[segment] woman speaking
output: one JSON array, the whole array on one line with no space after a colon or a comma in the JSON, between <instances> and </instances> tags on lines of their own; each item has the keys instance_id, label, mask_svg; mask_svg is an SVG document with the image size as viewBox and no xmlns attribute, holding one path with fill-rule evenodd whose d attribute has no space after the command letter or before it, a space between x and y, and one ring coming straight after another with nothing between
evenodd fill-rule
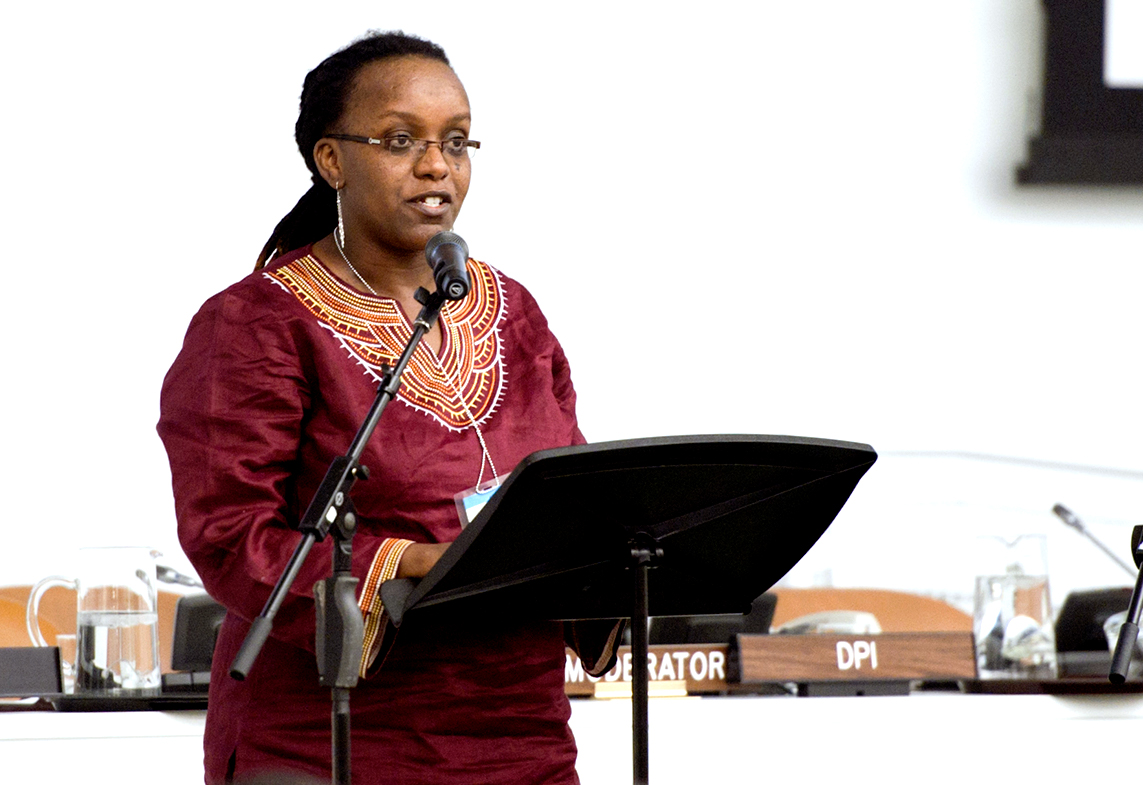
<instances>
[{"instance_id":1,"label":"woman speaking","mask_svg":"<svg viewBox=\"0 0 1143 785\"><path fill-rule=\"evenodd\" d=\"M295 528L333 458L344 454L374 399L384 364L393 364L410 338L418 288L435 288L424 250L431 237L453 226L470 186L473 153L481 144L470 138L471 112L466 92L439 46L401 33L371 34L326 59L306 77L294 135L315 183L269 237L254 273L207 301L190 324L181 352L163 383L159 429L170 460L180 540L210 594L228 609L215 652L204 744L207 784L234 782L269 773L330 776L330 693L319 685L314 652L314 609L309 587L329 574L331 539L316 544L277 615L273 632L245 681L229 678L228 667L301 538ZM383 622L376 588L387 578L424 576L461 529L454 497L508 471L535 450L582 443L567 360L534 300L522 286L482 261L468 259L469 296L447 303L408 365L399 391L361 457L372 475L353 489L358 521L353 573L360 581L367 633L361 680L352 695L352 767L355 783L576 783L575 753L563 680L565 638L596 674L610 667L617 628L610 624L566 630L558 623L405 623L385 656L376 659L375 629Z\"/></svg>"}]
</instances>

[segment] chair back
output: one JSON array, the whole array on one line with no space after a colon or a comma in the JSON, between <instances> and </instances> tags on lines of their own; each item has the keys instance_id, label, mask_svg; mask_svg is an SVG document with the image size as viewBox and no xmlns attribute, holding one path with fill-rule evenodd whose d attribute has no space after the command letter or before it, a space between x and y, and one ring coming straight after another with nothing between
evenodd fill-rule
<instances>
[{"instance_id":1,"label":"chair back","mask_svg":"<svg viewBox=\"0 0 1143 785\"><path fill-rule=\"evenodd\" d=\"M26 618L26 606L32 587L28 585L0 587L0 646L10 647L33 646L27 631ZM39 606L40 628L46 640L52 644L58 634L76 634L76 594L74 590L63 587L51 587L44 593ZM171 654L173 639L175 609L180 595L171 591L158 590L157 595L159 623L159 636L161 671L165 673L171 672Z\"/></svg>"},{"instance_id":2,"label":"chair back","mask_svg":"<svg viewBox=\"0 0 1143 785\"><path fill-rule=\"evenodd\" d=\"M772 625L775 629L792 620L812 614L836 610L869 612L876 617L883 632L925 632L972 631L972 619L971 615L937 599L899 591L876 589L833 588L771 588L771 592L778 596Z\"/></svg>"}]
</instances>

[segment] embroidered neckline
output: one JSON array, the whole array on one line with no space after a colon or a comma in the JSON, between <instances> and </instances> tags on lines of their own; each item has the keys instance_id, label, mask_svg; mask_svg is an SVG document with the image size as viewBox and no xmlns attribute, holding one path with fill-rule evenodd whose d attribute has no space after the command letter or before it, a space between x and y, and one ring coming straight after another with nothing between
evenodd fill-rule
<instances>
[{"instance_id":1,"label":"embroidered neckline","mask_svg":"<svg viewBox=\"0 0 1143 785\"><path fill-rule=\"evenodd\" d=\"M469 260L471 291L464 300L446 302L439 320L442 336L440 351L435 360L428 344L419 344L404 373L397 400L436 419L442 426L457 431L487 421L502 399L505 379L499 330L504 313L503 291L499 273L483 262ZM263 274L266 278L293 294L373 380L380 381L382 364L394 365L413 331L408 318L394 299L352 290L310 253ZM458 390L469 410L456 398ZM442 370L453 381L442 377Z\"/></svg>"}]
</instances>

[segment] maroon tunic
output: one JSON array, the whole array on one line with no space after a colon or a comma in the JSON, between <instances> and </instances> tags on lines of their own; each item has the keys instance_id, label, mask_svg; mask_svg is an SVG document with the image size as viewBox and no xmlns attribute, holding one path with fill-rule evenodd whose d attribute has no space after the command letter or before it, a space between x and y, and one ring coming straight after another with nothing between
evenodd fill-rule
<instances>
[{"instance_id":1,"label":"maroon tunic","mask_svg":"<svg viewBox=\"0 0 1143 785\"><path fill-rule=\"evenodd\" d=\"M273 634L244 683L228 678L229 664L300 538L295 526L333 457L344 454L375 396L380 363L394 360L411 331L395 301L356 292L337 279L305 247L211 298L192 321L182 351L164 381L159 429L170 459L180 540L211 595L229 609L216 648L205 737L206 781L214 784L262 770L292 769L328 779L331 755L329 690L319 687L315 663L312 585L330 573L330 539L315 546L276 619ZM472 294L441 311L443 340L437 363L426 343L420 346L362 459L373 474L353 489L360 525L354 544L354 575L363 579L382 538L397 537L420 542L452 541L460 530L453 495L476 485L483 453L471 420L475 419L499 474L505 474L532 451L583 442L575 417L575 396L564 354L532 297L523 287L482 263L471 260ZM403 627L384 666L352 692L352 760L354 783L575 783L575 744L567 724L571 712L563 688L564 644L560 625L494 626L479 620L466 627Z\"/></svg>"}]
</instances>

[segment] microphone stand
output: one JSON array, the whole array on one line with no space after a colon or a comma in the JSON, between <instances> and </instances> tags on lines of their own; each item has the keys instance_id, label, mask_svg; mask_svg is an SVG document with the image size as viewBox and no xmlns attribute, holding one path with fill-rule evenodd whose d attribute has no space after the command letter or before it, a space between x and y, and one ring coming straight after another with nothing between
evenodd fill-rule
<instances>
[{"instance_id":1,"label":"microphone stand","mask_svg":"<svg viewBox=\"0 0 1143 785\"><path fill-rule=\"evenodd\" d=\"M1143 614L1143 526L1134 526L1131 541L1133 556L1136 566L1140 568L1130 602L1125 621L1121 627L1113 655L1109 678L1112 684L1121 685L1126 681L1131 660L1138 636L1140 619Z\"/></svg>"},{"instance_id":2,"label":"microphone stand","mask_svg":"<svg viewBox=\"0 0 1143 785\"><path fill-rule=\"evenodd\" d=\"M347 454L334 459L298 526L303 536L260 614L255 620L231 666L230 677L240 681L245 679L272 629L273 620L313 545L333 532L332 576L315 584L316 628L315 643L320 685L331 689L332 781L336 785L351 785L350 738L350 691L357 683L363 648L364 623L354 595L358 579L351 576L352 542L357 522L349 493L357 479L368 479L368 470L359 460L388 403L396 396L402 375L417 345L434 324L447 297L439 289L431 294L421 287L414 296L424 306L415 320L413 332L395 367L385 366L377 395Z\"/></svg>"},{"instance_id":3,"label":"microphone stand","mask_svg":"<svg viewBox=\"0 0 1143 785\"><path fill-rule=\"evenodd\" d=\"M1118 556L1106 545L1092 534L1075 514L1063 505L1057 503L1052 510L1066 525L1075 529L1100 549L1119 566L1132 577L1136 577L1137 570L1132 568L1128 563Z\"/></svg>"}]
</instances>

